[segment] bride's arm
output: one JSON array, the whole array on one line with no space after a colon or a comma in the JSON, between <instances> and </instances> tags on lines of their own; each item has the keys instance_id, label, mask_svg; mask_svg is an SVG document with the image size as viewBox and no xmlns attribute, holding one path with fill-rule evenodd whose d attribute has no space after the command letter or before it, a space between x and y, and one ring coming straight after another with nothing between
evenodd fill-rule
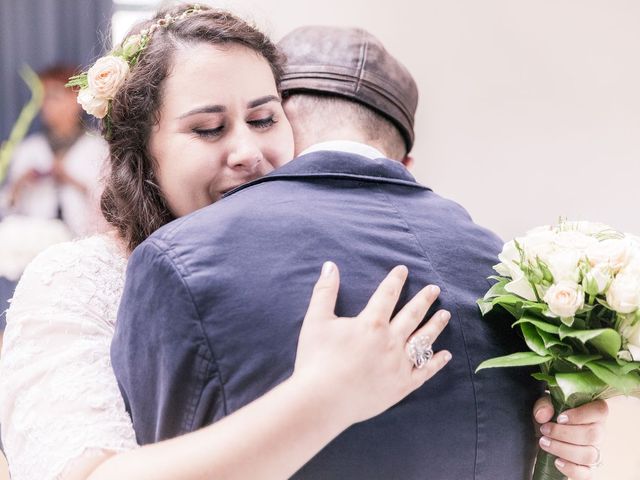
<instances>
[{"instance_id":1,"label":"bride's arm","mask_svg":"<svg viewBox=\"0 0 640 480\"><path fill-rule=\"evenodd\" d=\"M118 298L124 259L119 270L110 263L113 259L99 242L91 240L57 245L43 252L28 266L17 287L9 309L0 364L0 422L2 426L3 443L13 478L50 480L58 477L68 468L75 468L75 459L92 461L104 451L121 452L137 447L131 421L126 412L110 363L109 350Z\"/></svg>"},{"instance_id":2,"label":"bride's arm","mask_svg":"<svg viewBox=\"0 0 640 480\"><path fill-rule=\"evenodd\" d=\"M88 477L92 480L127 478L162 480L179 478L188 480L218 478L231 479L262 478L288 478L338 434L353 424L381 413L421 385L445 365L450 357L446 351L438 352L423 369L415 369L406 354L406 340L419 324L438 294L438 288L425 288L389 322L407 273L406 268L397 266L385 279L361 314L355 319L335 318L334 311L339 282L337 268L331 263L317 284L301 331L294 373L290 378L257 400L220 421L198 431L108 458ZM448 322L448 312L439 312L418 332L435 339Z\"/></svg>"}]
</instances>

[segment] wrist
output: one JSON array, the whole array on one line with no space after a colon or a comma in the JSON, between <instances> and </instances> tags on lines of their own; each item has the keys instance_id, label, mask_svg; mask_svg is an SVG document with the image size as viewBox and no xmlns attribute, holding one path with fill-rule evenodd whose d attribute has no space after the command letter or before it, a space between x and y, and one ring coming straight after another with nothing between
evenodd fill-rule
<instances>
[{"instance_id":1,"label":"wrist","mask_svg":"<svg viewBox=\"0 0 640 480\"><path fill-rule=\"evenodd\" d=\"M312 416L318 420L318 424L331 431L334 436L345 430L356 422L349 413L350 411L347 404L348 400L345 396L330 385L321 382L313 376L305 373L295 372L292 376L284 382L284 386L292 392L291 395L296 396L297 400L302 403Z\"/></svg>"}]
</instances>

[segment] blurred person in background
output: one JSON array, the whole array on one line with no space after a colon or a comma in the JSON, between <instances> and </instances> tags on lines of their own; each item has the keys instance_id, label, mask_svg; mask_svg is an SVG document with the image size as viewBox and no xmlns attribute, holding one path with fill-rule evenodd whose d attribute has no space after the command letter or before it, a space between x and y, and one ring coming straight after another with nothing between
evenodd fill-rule
<instances>
[{"instance_id":1,"label":"blurred person in background","mask_svg":"<svg viewBox=\"0 0 640 480\"><path fill-rule=\"evenodd\" d=\"M108 154L106 143L99 135L87 132L83 126L81 108L76 99L76 92L64 87L68 79L78 70L72 66L56 64L38 73L45 91L41 112L43 131L29 136L17 148L12 160L8 180L4 188L5 214L16 214L47 219L59 218L64 221L75 237L95 232L99 225L99 210L98 206L100 169Z\"/></svg>"}]
</instances>

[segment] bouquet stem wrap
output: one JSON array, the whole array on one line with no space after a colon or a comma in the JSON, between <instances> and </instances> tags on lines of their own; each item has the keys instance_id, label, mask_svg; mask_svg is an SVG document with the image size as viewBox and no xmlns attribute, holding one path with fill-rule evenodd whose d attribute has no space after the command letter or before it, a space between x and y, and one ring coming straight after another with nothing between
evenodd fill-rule
<instances>
[{"instance_id":1,"label":"bouquet stem wrap","mask_svg":"<svg viewBox=\"0 0 640 480\"><path fill-rule=\"evenodd\" d=\"M555 461L557 457L545 451L538 447L538 452L536 456L534 470L532 480L567 480L568 478L555 467ZM552 400L554 408L554 416L552 421L556 421L558 415L567 409L566 405L560 403L556 401L557 396L559 392L554 392L555 395L552 395Z\"/></svg>"},{"instance_id":2,"label":"bouquet stem wrap","mask_svg":"<svg viewBox=\"0 0 640 480\"><path fill-rule=\"evenodd\" d=\"M554 463L557 457L541 449L540 448L536 457L535 466L532 480L567 480L567 477L557 470Z\"/></svg>"}]
</instances>

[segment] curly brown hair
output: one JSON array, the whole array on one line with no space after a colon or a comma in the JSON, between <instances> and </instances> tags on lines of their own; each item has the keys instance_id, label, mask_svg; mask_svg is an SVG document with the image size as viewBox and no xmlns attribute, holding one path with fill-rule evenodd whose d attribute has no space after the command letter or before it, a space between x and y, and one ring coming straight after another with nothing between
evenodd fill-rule
<instances>
[{"instance_id":1,"label":"curly brown hair","mask_svg":"<svg viewBox=\"0 0 640 480\"><path fill-rule=\"evenodd\" d=\"M153 126L159 121L159 111L162 101L162 87L171 67L176 49L187 44L204 43L216 45L240 44L260 54L270 65L277 85L282 71L283 58L272 41L255 27L226 11L201 6L199 12L171 22L166 26L155 30L150 41L112 102L110 113L103 125L103 130L108 129L107 139L110 151L110 169L107 175L101 201L101 209L106 220L113 225L131 251L160 227L175 219L160 188L154 180L154 174L157 164L149 152L148 143ZM149 28L167 14L176 17L193 6L183 5L158 11L153 19L140 23L133 28L130 35Z\"/></svg>"}]
</instances>

